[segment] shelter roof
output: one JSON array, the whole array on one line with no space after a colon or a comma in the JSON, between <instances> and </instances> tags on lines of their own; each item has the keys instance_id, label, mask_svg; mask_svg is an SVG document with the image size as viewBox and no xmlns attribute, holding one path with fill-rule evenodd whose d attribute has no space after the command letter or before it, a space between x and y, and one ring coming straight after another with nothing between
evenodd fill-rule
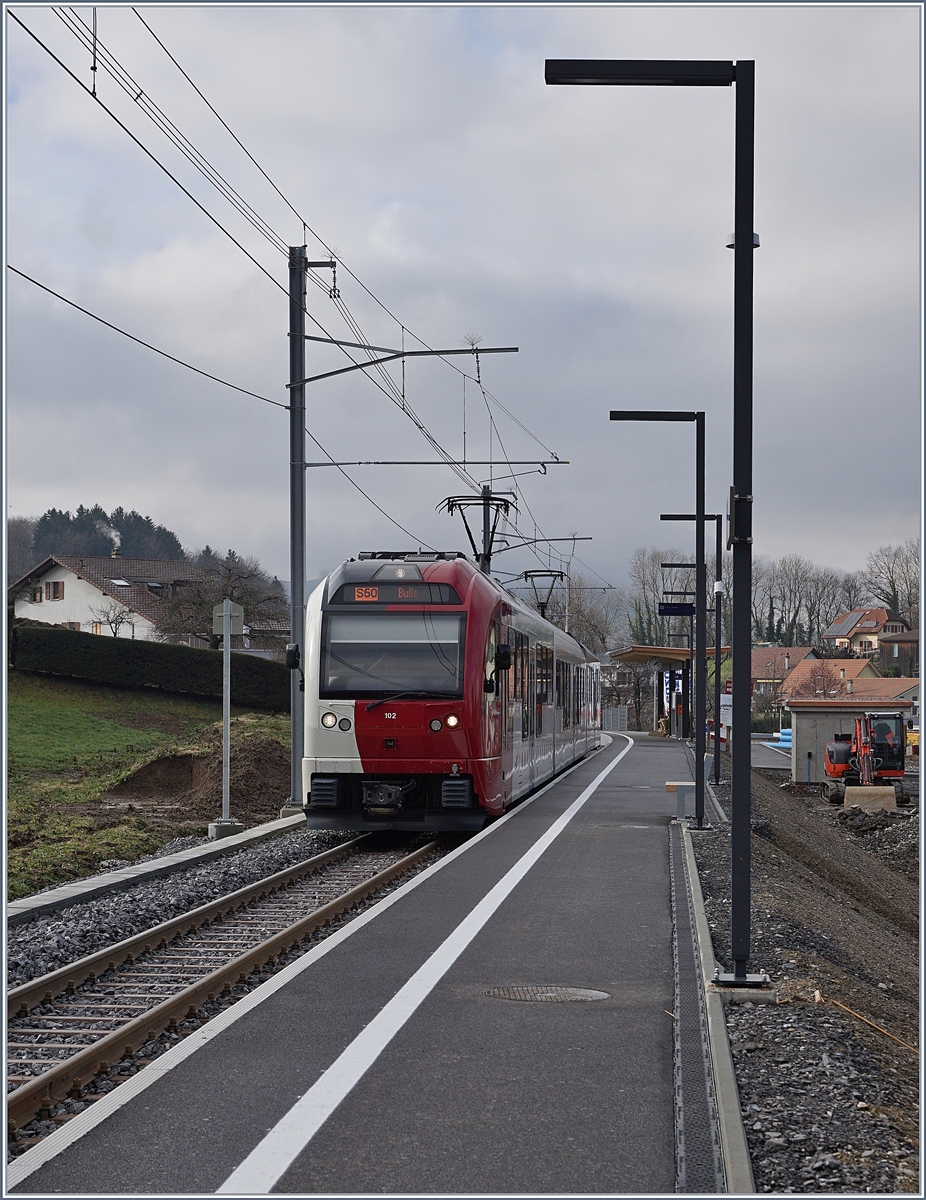
<instances>
[{"instance_id":1,"label":"shelter roof","mask_svg":"<svg viewBox=\"0 0 926 1200\"><path fill-rule=\"evenodd\" d=\"M616 662L647 663L654 659L667 663L689 661L691 656L688 647L665 647L641 645L630 645L607 652L607 657ZM710 645L706 649L707 657L714 657L714 646ZM729 654L731 647L721 647L721 655Z\"/></svg>"},{"instance_id":2,"label":"shelter roof","mask_svg":"<svg viewBox=\"0 0 926 1200\"><path fill-rule=\"evenodd\" d=\"M790 711L799 711L815 709L824 709L836 711L865 710L873 706L886 711L893 709L898 710L912 708L914 702L908 699L898 698L877 699L858 695L833 698L797 699L787 701L785 707Z\"/></svg>"}]
</instances>

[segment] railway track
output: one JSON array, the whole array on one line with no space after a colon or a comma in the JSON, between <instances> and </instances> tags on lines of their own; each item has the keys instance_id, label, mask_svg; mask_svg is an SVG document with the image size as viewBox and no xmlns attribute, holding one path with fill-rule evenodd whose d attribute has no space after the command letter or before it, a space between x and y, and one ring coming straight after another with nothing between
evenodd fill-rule
<instances>
[{"instance_id":1,"label":"railway track","mask_svg":"<svg viewBox=\"0 0 926 1200\"><path fill-rule=\"evenodd\" d=\"M228 994L236 984L299 944L306 937L435 853L440 843L433 841L408 853L408 846L389 849L370 847L367 834L16 988L8 992L7 1093L10 1130L50 1113L52 1106L67 1096L80 1097L82 1087L113 1064L195 1013L202 1004Z\"/></svg>"}]
</instances>

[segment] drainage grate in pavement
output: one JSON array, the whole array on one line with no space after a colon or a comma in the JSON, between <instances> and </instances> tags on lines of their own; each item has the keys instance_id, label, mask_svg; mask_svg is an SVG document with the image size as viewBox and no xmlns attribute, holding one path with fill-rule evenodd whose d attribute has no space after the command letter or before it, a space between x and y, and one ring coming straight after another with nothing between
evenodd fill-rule
<instances>
[{"instance_id":1,"label":"drainage grate in pavement","mask_svg":"<svg viewBox=\"0 0 926 1200\"><path fill-rule=\"evenodd\" d=\"M521 1001L558 1002L593 1001L609 998L609 993L592 989L560 986L526 985L511 986L487 989L486 995L496 998Z\"/></svg>"}]
</instances>

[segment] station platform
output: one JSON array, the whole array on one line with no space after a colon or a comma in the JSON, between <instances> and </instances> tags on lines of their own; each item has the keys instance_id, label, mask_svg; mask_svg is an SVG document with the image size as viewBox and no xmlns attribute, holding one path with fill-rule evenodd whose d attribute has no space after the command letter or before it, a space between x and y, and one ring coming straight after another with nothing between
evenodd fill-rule
<instances>
[{"instance_id":1,"label":"station platform","mask_svg":"<svg viewBox=\"0 0 926 1200\"><path fill-rule=\"evenodd\" d=\"M711 1067L726 1047L710 1040L695 933L701 889L686 886L684 836L664 781L692 778L684 745L670 740L615 734L606 746L300 958L11 1165L7 1188L15 1195L212 1194L674 1194L753 1190L727 1177L721 1130L740 1121L735 1089L716 1089Z\"/></svg>"}]
</instances>

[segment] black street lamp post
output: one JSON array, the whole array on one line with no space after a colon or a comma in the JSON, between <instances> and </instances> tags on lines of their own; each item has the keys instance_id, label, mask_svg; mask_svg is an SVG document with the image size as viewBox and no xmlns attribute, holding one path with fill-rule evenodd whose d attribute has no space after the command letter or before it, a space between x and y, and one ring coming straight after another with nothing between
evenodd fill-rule
<instances>
[{"instance_id":1,"label":"black street lamp post","mask_svg":"<svg viewBox=\"0 0 926 1200\"><path fill-rule=\"evenodd\" d=\"M704 548L705 466L705 412L690 412L621 410L610 412L610 419L619 421L694 422L696 426L696 548L695 644L697 657L694 665L695 695L695 814L698 829L703 828L704 814L704 771L706 708L706 569ZM670 516L660 519L674 519ZM692 665L689 658L689 670Z\"/></svg>"},{"instance_id":2,"label":"black street lamp post","mask_svg":"<svg viewBox=\"0 0 926 1200\"><path fill-rule=\"evenodd\" d=\"M731 636L733 685L732 742L732 822L731 951L734 973L720 976L722 982L738 986L760 982L760 977L747 975L750 935L750 895L751 721L750 706L752 532L753 356L753 255L757 240L753 230L755 61L649 60L545 60L545 78L548 85L593 85L736 86L735 129L734 222L733 483L731 494L729 544L733 552L733 616Z\"/></svg>"}]
</instances>

